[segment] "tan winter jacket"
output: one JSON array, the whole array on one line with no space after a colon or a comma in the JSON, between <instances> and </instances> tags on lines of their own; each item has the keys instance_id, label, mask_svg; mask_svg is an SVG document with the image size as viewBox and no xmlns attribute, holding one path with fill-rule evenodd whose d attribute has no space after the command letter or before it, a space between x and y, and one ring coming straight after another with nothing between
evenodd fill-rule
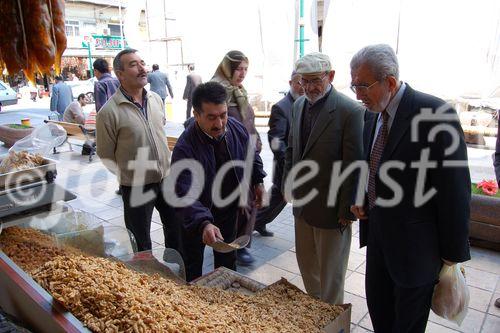
<instances>
[{"instance_id":1,"label":"tan winter jacket","mask_svg":"<svg viewBox=\"0 0 500 333\"><path fill-rule=\"evenodd\" d=\"M171 153L168 148L164 130L165 120L163 103L159 95L152 92L147 92L147 118L141 113L140 109L128 100L118 89L97 114L96 129L96 138L97 154L101 159L103 163L112 173L116 174L121 185L130 186L144 185L159 182L168 175L170 164Z\"/></svg>"}]
</instances>

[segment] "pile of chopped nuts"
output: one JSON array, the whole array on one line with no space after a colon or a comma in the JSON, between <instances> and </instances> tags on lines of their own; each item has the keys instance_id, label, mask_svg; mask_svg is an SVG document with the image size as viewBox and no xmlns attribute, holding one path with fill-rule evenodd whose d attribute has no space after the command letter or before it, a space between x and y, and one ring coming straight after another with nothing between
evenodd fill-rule
<instances>
[{"instance_id":1,"label":"pile of chopped nuts","mask_svg":"<svg viewBox=\"0 0 500 333\"><path fill-rule=\"evenodd\" d=\"M343 308L318 301L291 286L287 282L277 283L252 296L243 295L214 288L196 286L180 285L156 275L142 274L129 269L122 263L107 259L87 256L69 252L64 255L58 252L54 252L55 257L29 272L35 280L79 319L90 329L96 332L318 332L342 312ZM0 237L0 245L3 249L5 238L3 233ZM17 262L16 253L12 253L10 257Z\"/></svg>"}]
</instances>

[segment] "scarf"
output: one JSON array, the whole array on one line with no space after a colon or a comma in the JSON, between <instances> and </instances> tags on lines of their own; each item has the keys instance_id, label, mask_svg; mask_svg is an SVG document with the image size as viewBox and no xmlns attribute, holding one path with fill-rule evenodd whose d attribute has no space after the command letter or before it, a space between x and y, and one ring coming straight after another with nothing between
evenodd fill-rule
<instances>
[{"instance_id":1,"label":"scarf","mask_svg":"<svg viewBox=\"0 0 500 333\"><path fill-rule=\"evenodd\" d=\"M227 97L226 101L228 106L237 106L239 112L242 118L242 119L246 119L246 111L249 106L247 92L243 86L235 86L231 84L232 73L231 72L231 63L240 62L239 60L233 59L226 54L221 62L218 67L214 75L211 80L220 84L226 89ZM247 58L244 60L248 62Z\"/></svg>"}]
</instances>

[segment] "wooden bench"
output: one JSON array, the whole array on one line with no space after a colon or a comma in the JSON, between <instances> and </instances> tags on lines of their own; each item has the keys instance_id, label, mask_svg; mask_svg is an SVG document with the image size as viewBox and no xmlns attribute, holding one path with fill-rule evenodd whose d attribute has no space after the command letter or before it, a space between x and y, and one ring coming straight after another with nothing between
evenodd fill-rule
<instances>
[{"instance_id":1,"label":"wooden bench","mask_svg":"<svg viewBox=\"0 0 500 333\"><path fill-rule=\"evenodd\" d=\"M167 136L167 145L170 151L172 152L174 148L178 138L170 136Z\"/></svg>"},{"instance_id":2,"label":"wooden bench","mask_svg":"<svg viewBox=\"0 0 500 333\"><path fill-rule=\"evenodd\" d=\"M62 127L66 130L67 134L66 142L69 144L71 152L72 150L73 152L72 143L68 141L69 136L70 137L80 140L87 141L92 141L91 150L89 154L89 162L91 162L96 152L95 143L95 128L88 128L83 126L79 124L60 121L50 120L44 120L45 123L52 123L58 125ZM54 147L53 151L55 155L57 152L56 147Z\"/></svg>"}]
</instances>

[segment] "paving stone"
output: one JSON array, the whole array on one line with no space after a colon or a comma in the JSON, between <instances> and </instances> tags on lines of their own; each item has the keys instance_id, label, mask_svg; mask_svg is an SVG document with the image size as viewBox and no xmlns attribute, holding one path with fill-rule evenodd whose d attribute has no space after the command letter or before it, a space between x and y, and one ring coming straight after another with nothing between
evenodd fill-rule
<instances>
[{"instance_id":1,"label":"paving stone","mask_svg":"<svg viewBox=\"0 0 500 333\"><path fill-rule=\"evenodd\" d=\"M284 240L279 238L273 237L261 237L257 238L252 239L256 244L260 244L268 246L279 250L286 251L293 247L295 244L292 242Z\"/></svg>"},{"instance_id":2,"label":"paving stone","mask_svg":"<svg viewBox=\"0 0 500 333\"><path fill-rule=\"evenodd\" d=\"M107 208L103 210L92 213L97 217L104 220L107 220L116 218L124 214L123 209L114 208L110 208L109 207L110 206L106 206Z\"/></svg>"},{"instance_id":3,"label":"paving stone","mask_svg":"<svg viewBox=\"0 0 500 333\"><path fill-rule=\"evenodd\" d=\"M69 201L66 203L75 209L84 211L90 213L95 213L95 212L104 210L109 208L110 207L106 205L92 199L84 198L86 199L80 198L78 198L71 201Z\"/></svg>"},{"instance_id":4,"label":"paving stone","mask_svg":"<svg viewBox=\"0 0 500 333\"><path fill-rule=\"evenodd\" d=\"M500 317L500 308L496 307L495 305L495 301L498 299L500 299L500 293L494 293L492 297L489 304L488 313L496 316Z\"/></svg>"},{"instance_id":5,"label":"paving stone","mask_svg":"<svg viewBox=\"0 0 500 333\"><path fill-rule=\"evenodd\" d=\"M124 216L123 215L116 218L110 219L107 221L112 225L121 227L126 228L124 218Z\"/></svg>"},{"instance_id":6,"label":"paving stone","mask_svg":"<svg viewBox=\"0 0 500 333\"><path fill-rule=\"evenodd\" d=\"M283 277L290 281L296 277L296 275L290 272L276 267L269 264L264 264L248 274L249 277L264 284L269 285L279 280Z\"/></svg>"},{"instance_id":7,"label":"paving stone","mask_svg":"<svg viewBox=\"0 0 500 333\"><path fill-rule=\"evenodd\" d=\"M464 320L460 326L447 320L443 318L439 317L431 311L429 318L429 320L433 322L452 329L462 332L468 333L481 332L481 327L483 323L485 317L485 313L480 312L476 310L469 308L468 312Z\"/></svg>"},{"instance_id":8,"label":"paving stone","mask_svg":"<svg viewBox=\"0 0 500 333\"><path fill-rule=\"evenodd\" d=\"M496 333L500 332L500 317L495 316L491 315L487 315L486 319L483 326L482 333Z\"/></svg>"},{"instance_id":9,"label":"paving stone","mask_svg":"<svg viewBox=\"0 0 500 333\"><path fill-rule=\"evenodd\" d=\"M358 326L359 326L369 331L373 331L373 328L370 316L369 314L366 314L360 322Z\"/></svg>"},{"instance_id":10,"label":"paving stone","mask_svg":"<svg viewBox=\"0 0 500 333\"><path fill-rule=\"evenodd\" d=\"M493 293L488 291L469 286L470 298L469 307L476 310L483 312L487 312Z\"/></svg>"},{"instance_id":11,"label":"paving stone","mask_svg":"<svg viewBox=\"0 0 500 333\"><path fill-rule=\"evenodd\" d=\"M427 324L426 331L424 332L429 333L449 333L460 332L452 329L429 321Z\"/></svg>"},{"instance_id":12,"label":"paving stone","mask_svg":"<svg viewBox=\"0 0 500 333\"><path fill-rule=\"evenodd\" d=\"M298 265L296 257L296 254L290 251L287 251L269 261L268 262L268 263L274 266L293 273L296 274L300 275L300 271Z\"/></svg>"},{"instance_id":13,"label":"paving stone","mask_svg":"<svg viewBox=\"0 0 500 333\"><path fill-rule=\"evenodd\" d=\"M471 254L472 260L465 262L464 265L470 267L476 268L476 269L496 274L496 275L500 275L500 263L499 256L498 252L495 252L490 250L478 248L471 248Z\"/></svg>"},{"instance_id":14,"label":"paving stone","mask_svg":"<svg viewBox=\"0 0 500 333\"><path fill-rule=\"evenodd\" d=\"M357 268L361 266L366 261L366 257L364 255L354 252L351 251L349 255L348 268L348 269L353 270L357 270Z\"/></svg>"},{"instance_id":15,"label":"paving stone","mask_svg":"<svg viewBox=\"0 0 500 333\"><path fill-rule=\"evenodd\" d=\"M164 230L160 229L156 231L151 233L151 240L162 245L164 245L164 236L163 231Z\"/></svg>"},{"instance_id":16,"label":"paving stone","mask_svg":"<svg viewBox=\"0 0 500 333\"><path fill-rule=\"evenodd\" d=\"M346 278L345 285L344 289L345 291L356 295L361 297L366 298L365 291L365 275L355 272L354 272L347 277Z\"/></svg>"},{"instance_id":17,"label":"paving stone","mask_svg":"<svg viewBox=\"0 0 500 333\"><path fill-rule=\"evenodd\" d=\"M478 288L490 291L494 291L497 284L498 278L499 276L493 273L476 269L471 267L465 267L466 277L466 281L468 285Z\"/></svg>"},{"instance_id":18,"label":"paving stone","mask_svg":"<svg viewBox=\"0 0 500 333\"><path fill-rule=\"evenodd\" d=\"M367 306L366 299L348 292L344 292L344 302L345 304L350 303L352 304L351 317L351 322L357 325L364 317L364 316L368 314L368 310Z\"/></svg>"},{"instance_id":19,"label":"paving stone","mask_svg":"<svg viewBox=\"0 0 500 333\"><path fill-rule=\"evenodd\" d=\"M265 260L270 260L280 255L283 251L273 248L263 245L260 246L253 251L252 252L253 255L261 258ZM252 248L254 248L254 246L252 243Z\"/></svg>"},{"instance_id":20,"label":"paving stone","mask_svg":"<svg viewBox=\"0 0 500 333\"><path fill-rule=\"evenodd\" d=\"M288 282L290 282L296 286L300 289L305 293L307 293L301 276L297 276L291 280Z\"/></svg>"}]
</instances>

